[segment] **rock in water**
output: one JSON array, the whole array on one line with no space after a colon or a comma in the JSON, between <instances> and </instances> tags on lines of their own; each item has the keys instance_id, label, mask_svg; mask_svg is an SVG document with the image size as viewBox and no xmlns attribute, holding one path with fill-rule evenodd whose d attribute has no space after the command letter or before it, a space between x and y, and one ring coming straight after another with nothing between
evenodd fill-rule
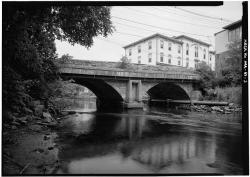
<instances>
[{"instance_id":1,"label":"rock in water","mask_svg":"<svg viewBox=\"0 0 250 177\"><path fill-rule=\"evenodd\" d=\"M51 113L43 112L43 115L42 113L44 120L45 118L45 121L50 123L51 122L53 121L52 116L49 114Z\"/></svg>"}]
</instances>

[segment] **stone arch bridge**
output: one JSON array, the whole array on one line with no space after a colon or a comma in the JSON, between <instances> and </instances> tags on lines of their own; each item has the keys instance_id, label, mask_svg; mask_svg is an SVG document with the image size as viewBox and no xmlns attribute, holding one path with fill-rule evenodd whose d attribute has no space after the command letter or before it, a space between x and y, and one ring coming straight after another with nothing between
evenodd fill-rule
<instances>
[{"instance_id":1,"label":"stone arch bridge","mask_svg":"<svg viewBox=\"0 0 250 177\"><path fill-rule=\"evenodd\" d=\"M59 65L59 70L63 79L73 79L75 83L83 85L92 91L97 97L101 106L108 107L122 105L127 108L142 107L142 99L153 99L164 100L168 99L177 100L189 100L191 101L197 99L197 84L200 77L192 71L185 68L170 66L159 66L137 65L136 64L132 65L130 69L121 69L118 67L119 63L111 62L103 62L80 60L71 60Z\"/></svg>"}]
</instances>

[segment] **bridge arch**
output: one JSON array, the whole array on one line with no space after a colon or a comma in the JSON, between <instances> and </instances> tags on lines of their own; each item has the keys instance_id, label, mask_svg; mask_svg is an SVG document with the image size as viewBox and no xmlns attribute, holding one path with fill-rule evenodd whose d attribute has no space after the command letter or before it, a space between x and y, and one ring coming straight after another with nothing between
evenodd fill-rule
<instances>
[{"instance_id":1,"label":"bridge arch","mask_svg":"<svg viewBox=\"0 0 250 177\"><path fill-rule=\"evenodd\" d=\"M155 99L164 100L168 99L179 100L190 100L190 95L189 90L191 89L184 87L186 86L177 83L163 82L155 84L147 88L146 93L149 97L151 99Z\"/></svg>"},{"instance_id":2,"label":"bridge arch","mask_svg":"<svg viewBox=\"0 0 250 177\"><path fill-rule=\"evenodd\" d=\"M117 89L103 80L101 79L96 79L90 78L92 79L84 78L74 78L75 83L86 87L90 90L96 95L97 99L97 108L109 108L115 106L120 108L124 100L123 99L121 95L117 90Z\"/></svg>"}]
</instances>

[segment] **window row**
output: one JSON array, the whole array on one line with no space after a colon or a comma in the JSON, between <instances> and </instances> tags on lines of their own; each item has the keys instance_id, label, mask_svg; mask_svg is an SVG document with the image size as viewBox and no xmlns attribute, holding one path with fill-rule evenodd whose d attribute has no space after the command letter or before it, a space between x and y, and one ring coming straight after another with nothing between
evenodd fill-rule
<instances>
[{"instance_id":1,"label":"window row","mask_svg":"<svg viewBox=\"0 0 250 177\"><path fill-rule=\"evenodd\" d=\"M197 57L200 55L198 54L199 52L197 44L195 47L195 52L194 50L195 57ZM186 44L186 55L189 55L189 44ZM203 52L203 59L206 59L206 49L204 49ZM169 43L168 49L170 52L172 48L172 44L170 43ZM181 53L181 47L182 46L178 45L178 53ZM152 49L152 41L150 41L149 44L149 49ZM138 46L138 53L141 53L141 46ZM133 55L132 54L132 49L129 49L129 56ZM164 43L161 43L161 48L163 48Z\"/></svg>"},{"instance_id":2,"label":"window row","mask_svg":"<svg viewBox=\"0 0 250 177\"><path fill-rule=\"evenodd\" d=\"M151 63L152 61L152 53L149 53L148 56L148 63ZM164 60L164 54L162 53L160 53L160 62L162 62L163 64ZM172 55L168 55L168 64L171 64L172 59ZM177 58L178 62L178 65L181 65L181 57L179 57ZM141 56L138 56L138 64L141 64Z\"/></svg>"},{"instance_id":3,"label":"window row","mask_svg":"<svg viewBox=\"0 0 250 177\"><path fill-rule=\"evenodd\" d=\"M149 50L152 49L152 42L151 40L148 44L148 48ZM168 50L171 51L172 49L172 43L168 43ZM137 48L138 53L141 53L142 49L141 51L141 47L140 44ZM178 53L181 53L181 47L179 44L177 49L178 51ZM160 49L161 47L163 50L164 46L164 42L163 41L160 45ZM132 54L132 49L129 49L129 56L133 55Z\"/></svg>"}]
</instances>

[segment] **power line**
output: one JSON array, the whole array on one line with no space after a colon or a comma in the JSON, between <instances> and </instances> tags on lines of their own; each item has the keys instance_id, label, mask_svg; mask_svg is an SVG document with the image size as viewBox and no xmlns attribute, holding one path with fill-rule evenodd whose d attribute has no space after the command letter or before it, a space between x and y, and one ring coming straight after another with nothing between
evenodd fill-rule
<instances>
[{"instance_id":1,"label":"power line","mask_svg":"<svg viewBox=\"0 0 250 177\"><path fill-rule=\"evenodd\" d=\"M191 11L178 7L175 6L175 8L183 11L189 13L199 16L212 19L223 21L227 22L231 22L233 21L224 18L223 20L223 18L215 17L210 16L201 14L196 12Z\"/></svg>"},{"instance_id":2,"label":"power line","mask_svg":"<svg viewBox=\"0 0 250 177\"><path fill-rule=\"evenodd\" d=\"M215 21L210 19L203 19L205 18L201 19L203 17L199 17L195 16L195 17L194 16L190 17L191 16L184 15L177 13L175 12L177 11L173 11L171 10L176 10L178 9L173 9L166 7L162 8L164 7L151 7L154 9L163 11L171 14L175 14L175 15L187 18L192 18L190 19L194 20L192 19L196 17L197 19L201 20L206 23L208 22L212 22L215 23L213 22L219 23ZM170 9L170 13L169 11Z\"/></svg>"},{"instance_id":3,"label":"power line","mask_svg":"<svg viewBox=\"0 0 250 177\"><path fill-rule=\"evenodd\" d=\"M169 18L164 16L160 16L155 14L150 13L138 10L139 9L134 10L136 9L132 9L127 7L122 7L125 8L126 8L130 10L134 11L138 13L148 14L149 15L154 16L158 18L166 19L172 21L176 23L181 23L181 24L185 23L188 24L198 26L209 28L217 29L220 27L215 27L207 25L196 24L183 21L175 19Z\"/></svg>"},{"instance_id":4,"label":"power line","mask_svg":"<svg viewBox=\"0 0 250 177\"><path fill-rule=\"evenodd\" d=\"M209 37L207 35L197 34L185 32L176 30L174 30L167 28L156 26L143 23L131 20L118 17L114 16L111 17L116 18L121 20L128 21L134 23L143 25L155 28L164 29L162 30L172 31L180 33L184 33L193 35L200 36Z\"/></svg>"},{"instance_id":5,"label":"power line","mask_svg":"<svg viewBox=\"0 0 250 177\"><path fill-rule=\"evenodd\" d=\"M144 28L142 28L138 27L125 24L118 22L115 21L115 23L123 26L130 27L132 28L139 29L152 32L155 33L157 32L155 31ZM123 33L124 35L129 34L127 35L132 35L132 34L127 33ZM206 37L208 38L210 43L211 43L211 41L210 37ZM166 34L162 33L160 34L163 34L167 36ZM117 32L120 33L122 32ZM142 37L141 35L140 37ZM133 35L134 36L134 33Z\"/></svg>"},{"instance_id":6,"label":"power line","mask_svg":"<svg viewBox=\"0 0 250 177\"><path fill-rule=\"evenodd\" d=\"M114 22L116 23L120 25L121 25L134 28L136 29L140 29L148 31L155 33L155 31L143 28L133 26L125 24L118 22Z\"/></svg>"}]
</instances>

